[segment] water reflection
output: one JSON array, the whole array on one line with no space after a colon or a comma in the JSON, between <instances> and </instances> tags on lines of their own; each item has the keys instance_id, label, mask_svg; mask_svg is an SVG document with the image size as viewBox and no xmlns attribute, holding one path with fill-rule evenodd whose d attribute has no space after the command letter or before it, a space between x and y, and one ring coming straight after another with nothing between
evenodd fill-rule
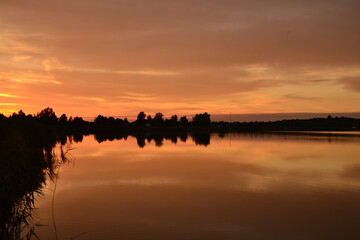
<instances>
[{"instance_id":1,"label":"water reflection","mask_svg":"<svg viewBox=\"0 0 360 240\"><path fill-rule=\"evenodd\" d=\"M161 147L166 139L175 144L179 141L186 143L189 137L196 145L205 146L211 145L210 144L211 135L223 138L227 137L231 138L232 136L236 138L240 136L241 137L261 138L266 139L271 138L277 140L289 140L312 141L344 142L359 141L360 139L360 132L284 132L275 132L253 133L244 133L240 134L234 133L211 133L207 131L195 132L188 133L186 132L146 132L133 134L121 133L98 133L94 135L97 142L100 143L107 141L122 140L127 140L128 137L135 137L137 141L137 145L141 148L145 147L147 143L151 143L153 140L157 147ZM78 136L73 136L74 142L81 142L83 138L83 134Z\"/></svg>"},{"instance_id":2,"label":"water reflection","mask_svg":"<svg viewBox=\"0 0 360 240\"><path fill-rule=\"evenodd\" d=\"M177 144L178 140L186 143L188 139L188 135L187 133L177 134L158 134L160 133L153 134L147 133L149 134L138 134L134 136L137 140L137 144L140 148L144 148L146 146L146 142L150 144L153 140L155 142L156 147L161 147L163 144L164 140L168 140L172 143ZM191 137L193 141L196 145L200 145L207 146L210 144L210 135L209 131L204 133L191 133L190 137Z\"/></svg>"},{"instance_id":3,"label":"water reflection","mask_svg":"<svg viewBox=\"0 0 360 240\"><path fill-rule=\"evenodd\" d=\"M31 222L30 227L39 222L44 225L35 230L40 239L55 239L55 229L58 233L58 239L90 239L246 239L254 240L269 239L358 239L360 235L358 229L360 202L360 137L355 134L351 136L313 133L304 135L283 134L185 134L161 134L143 133L136 135L100 135L59 137L44 148L43 144L22 143L27 150L22 153L18 151L19 142L3 141L1 145L1 159L5 159L13 152L18 152L15 158L27 163L18 169L18 162L11 168L4 168L2 172L14 172L13 180L1 181L0 198L4 203L5 189L13 184L26 187L26 191L18 191L17 199L21 199L29 193L43 191L44 196L37 199L39 221ZM48 188L43 188L47 173L57 173L56 168L59 164L49 164L56 141L59 145L71 142L75 149L72 153L76 159L76 166L63 164L57 186L56 203L53 209L53 182L47 181ZM16 183L15 176L24 176L34 179L34 183ZM2 208L2 213L17 206L14 199ZM1 214L1 226L7 226L3 219L10 219L14 216ZM55 213L57 229L53 227L52 209Z\"/></svg>"},{"instance_id":4,"label":"water reflection","mask_svg":"<svg viewBox=\"0 0 360 240\"><path fill-rule=\"evenodd\" d=\"M61 164L68 161L61 147L59 157L55 156L53 149L57 141L34 141L27 136L18 131L15 131L10 134L5 135L0 144L0 239L8 240L29 239L36 237L37 223L32 223L36 198L37 195L41 194L47 178L54 179Z\"/></svg>"},{"instance_id":5,"label":"water reflection","mask_svg":"<svg viewBox=\"0 0 360 240\"><path fill-rule=\"evenodd\" d=\"M193 142L197 145L201 145L206 146L210 144L210 132L194 132L189 134L186 132L145 132L143 133L132 134L120 133L115 134L113 133L99 133L95 134L95 138L98 143L101 143L105 141L123 140L127 140L128 136L137 138L137 144L140 148L144 148L147 143L151 143L153 140L157 147L161 147L166 139L175 144L179 141L183 142L187 142L189 135Z\"/></svg>"}]
</instances>

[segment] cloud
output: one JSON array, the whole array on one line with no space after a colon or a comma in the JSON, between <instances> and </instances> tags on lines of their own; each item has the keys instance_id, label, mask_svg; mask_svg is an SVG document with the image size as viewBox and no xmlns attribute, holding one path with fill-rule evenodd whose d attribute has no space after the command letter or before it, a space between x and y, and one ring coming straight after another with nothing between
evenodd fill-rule
<instances>
[{"instance_id":1,"label":"cloud","mask_svg":"<svg viewBox=\"0 0 360 240\"><path fill-rule=\"evenodd\" d=\"M45 73L25 72L0 72L0 76L3 77L3 81L15 83L32 84L56 84L58 85L62 84L61 82L56 80L52 75L44 74Z\"/></svg>"},{"instance_id":2,"label":"cloud","mask_svg":"<svg viewBox=\"0 0 360 240\"><path fill-rule=\"evenodd\" d=\"M30 60L32 57L33 56L15 56L11 59L15 62L22 62Z\"/></svg>"},{"instance_id":3,"label":"cloud","mask_svg":"<svg viewBox=\"0 0 360 240\"><path fill-rule=\"evenodd\" d=\"M68 71L66 70L71 70L71 67L69 66L67 66L61 63L58 59L54 58L48 58L44 60L43 59L42 64L43 66L45 71L49 72L53 70L63 70Z\"/></svg>"},{"instance_id":4,"label":"cloud","mask_svg":"<svg viewBox=\"0 0 360 240\"><path fill-rule=\"evenodd\" d=\"M71 107L71 101L77 101L82 109L112 105L117 104L128 109L151 104L168 110L174 102L179 109L207 108L218 112L227 110L238 111L246 103L255 105L258 112L268 112L281 103L284 111L302 111L306 107L312 112L335 107L349 109L342 99L349 92L359 92L357 80L344 78L360 75L360 14L360 2L353 0L339 1L335 0L293 1L262 0L258 1L242 0L185 0L171 1L163 0L147 1L143 0L99 1L95 0L63 1L30 0L26 1L1 1L0 9L0 71L18 93L7 86L1 87L1 92L18 95L31 96L33 106L42 103L33 97L46 99L51 103ZM318 106L311 106L308 100L314 96L325 100ZM295 100L297 105L287 106L279 96ZM324 89L315 94L311 89ZM129 92L145 95L133 96ZM55 101L55 96L65 96Z\"/></svg>"},{"instance_id":5,"label":"cloud","mask_svg":"<svg viewBox=\"0 0 360 240\"><path fill-rule=\"evenodd\" d=\"M19 104L15 103L0 103L1 106L16 106Z\"/></svg>"},{"instance_id":6,"label":"cloud","mask_svg":"<svg viewBox=\"0 0 360 240\"><path fill-rule=\"evenodd\" d=\"M338 81L342 84L347 88L353 91L360 92L360 76L355 76L353 77L347 77L339 79Z\"/></svg>"},{"instance_id":7,"label":"cloud","mask_svg":"<svg viewBox=\"0 0 360 240\"><path fill-rule=\"evenodd\" d=\"M331 79L301 79L303 80L298 80L290 82L293 84L304 85L324 84L328 83L332 81Z\"/></svg>"},{"instance_id":8,"label":"cloud","mask_svg":"<svg viewBox=\"0 0 360 240\"><path fill-rule=\"evenodd\" d=\"M126 75L142 75L147 76L145 75L152 76L168 76L177 75L180 74L176 72L156 70L118 70L120 71L115 70L97 69L81 69L83 68L77 69L68 69L56 68L56 70L65 70L82 72L97 73L113 74Z\"/></svg>"},{"instance_id":9,"label":"cloud","mask_svg":"<svg viewBox=\"0 0 360 240\"><path fill-rule=\"evenodd\" d=\"M135 69L139 67L151 69L205 68L222 66L265 63L287 65L314 65L360 64L360 49L357 44L360 40L360 34L356 31L359 27L360 17L357 13L360 8L358 1L307 1L300 3L264 1L207 1L205 8L203 1L157 1L150 3L146 1L122 1L115 3L111 1L85 1L64 3L59 1L38 1L31 4L21 3L8 4L3 11L18 17L4 19L11 27L16 26L23 32L36 32L38 36L22 37L18 41L44 50L48 54L58 57L61 63L83 67L106 69Z\"/></svg>"},{"instance_id":10,"label":"cloud","mask_svg":"<svg viewBox=\"0 0 360 240\"><path fill-rule=\"evenodd\" d=\"M0 97L11 98L20 98L22 97L18 96L10 94L4 93L0 93Z\"/></svg>"},{"instance_id":11,"label":"cloud","mask_svg":"<svg viewBox=\"0 0 360 240\"><path fill-rule=\"evenodd\" d=\"M284 96L285 98L297 100L318 100L322 98L314 97L310 97L302 96L295 94L288 94Z\"/></svg>"},{"instance_id":12,"label":"cloud","mask_svg":"<svg viewBox=\"0 0 360 240\"><path fill-rule=\"evenodd\" d=\"M90 96L109 97L114 96L119 97L125 95L129 92L133 92L148 95L166 100L173 99L184 101L188 99L213 98L228 94L240 92L249 92L261 88L274 86L271 81L261 80L250 81L238 79L236 74L232 75L214 72L204 73L199 74L193 73L186 73L175 75L170 75L162 74L158 75L150 74L135 74L131 73L123 74L119 74L111 72L102 72L62 71L52 72L56 79L61 79L63 83L61 91L70 94L80 94Z\"/></svg>"}]
</instances>

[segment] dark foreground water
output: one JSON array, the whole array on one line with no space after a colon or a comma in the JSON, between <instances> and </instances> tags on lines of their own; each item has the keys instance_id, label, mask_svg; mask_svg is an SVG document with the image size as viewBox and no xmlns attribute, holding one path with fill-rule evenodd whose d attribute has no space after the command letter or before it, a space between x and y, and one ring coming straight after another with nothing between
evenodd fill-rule
<instances>
[{"instance_id":1,"label":"dark foreground water","mask_svg":"<svg viewBox=\"0 0 360 240\"><path fill-rule=\"evenodd\" d=\"M99 144L92 136L85 137L81 143L71 144L73 149L67 155L71 162L61 166L54 196L55 184L48 180L43 196L37 196L36 209L37 217L34 221L44 225L36 228L36 233L40 239L57 239L61 240L80 239L96 240L111 239L137 239L141 240L154 239L204 239L209 240L213 239L278 240L360 239L360 137L343 135L255 135L232 134L224 136L212 135L210 145L196 145L190 138L185 142L178 139L155 144L154 140L139 149L137 138L130 137L126 140L105 141Z\"/></svg>"}]
</instances>

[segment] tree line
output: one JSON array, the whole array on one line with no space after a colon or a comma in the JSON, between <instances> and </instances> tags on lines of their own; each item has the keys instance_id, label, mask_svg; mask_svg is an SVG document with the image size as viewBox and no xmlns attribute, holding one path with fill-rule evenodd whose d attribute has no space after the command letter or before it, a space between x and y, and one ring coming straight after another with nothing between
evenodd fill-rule
<instances>
[{"instance_id":1,"label":"tree line","mask_svg":"<svg viewBox=\"0 0 360 240\"><path fill-rule=\"evenodd\" d=\"M211 122L210 116L207 112L198 114L196 114L190 122L186 116L179 117L179 119L177 115L172 115L169 119L165 119L163 114L160 112L156 113L153 117L150 115L146 115L143 111L138 113L136 120L130 123L127 118L122 119L120 118L109 117L98 115L94 120L94 122L90 122L86 121L81 117L70 117L68 118L66 114L62 114L59 118L56 114L53 109L48 107L42 110L38 113L34 115L26 114L21 110L17 113L13 113L11 116L7 117L0 113L0 120L8 119L13 120L35 120L39 122L49 124L70 125L79 125L88 124L92 123L99 126L119 126L126 127L130 126L149 127L180 127L178 126L186 127L191 125L196 126L209 126Z\"/></svg>"},{"instance_id":2,"label":"tree line","mask_svg":"<svg viewBox=\"0 0 360 240\"><path fill-rule=\"evenodd\" d=\"M58 117L52 108L45 108L35 115L25 114L22 110L7 117L0 113L0 126L6 124L37 125L58 127L63 131L79 132L89 134L97 132L132 131L172 131L176 130L189 131L200 131L247 132L280 131L360 131L360 119L328 116L327 118L295 119L275 121L230 122L220 121L216 122L212 121L210 114L206 112L197 114L190 119L185 116L178 117L177 115L173 115L169 118L164 118L163 114L159 112L152 116L146 114L142 111L138 114L136 120L129 122L127 118L123 119L98 115L92 122L86 121L81 117L67 117L66 113Z\"/></svg>"}]
</instances>

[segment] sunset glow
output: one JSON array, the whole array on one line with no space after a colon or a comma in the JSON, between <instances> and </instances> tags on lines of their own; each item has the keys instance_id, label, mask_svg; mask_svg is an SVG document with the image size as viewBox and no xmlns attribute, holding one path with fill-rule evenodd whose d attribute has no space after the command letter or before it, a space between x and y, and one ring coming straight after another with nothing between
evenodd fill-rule
<instances>
[{"instance_id":1,"label":"sunset glow","mask_svg":"<svg viewBox=\"0 0 360 240\"><path fill-rule=\"evenodd\" d=\"M207 111L213 114L248 113L335 112L360 112L360 2L356 0L277 1L271 0L252 1L248 0L170 1L166 0L146 1L142 0L98 1L94 0L64 1L47 1L43 0L15 1L6 0L0 2L0 113L7 115L20 110L33 114L47 107L51 107L59 114L64 113L74 116L92 117L97 115L134 116L141 110L149 114L161 112L166 116L170 114L190 114Z\"/></svg>"}]
</instances>

